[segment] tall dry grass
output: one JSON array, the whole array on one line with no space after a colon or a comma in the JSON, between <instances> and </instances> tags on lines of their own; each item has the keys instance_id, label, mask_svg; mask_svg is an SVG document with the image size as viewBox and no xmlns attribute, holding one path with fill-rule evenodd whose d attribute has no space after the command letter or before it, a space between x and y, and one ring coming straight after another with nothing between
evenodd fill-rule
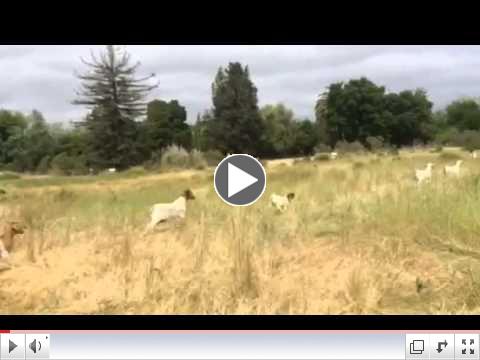
<instances>
[{"instance_id":1,"label":"tall dry grass","mask_svg":"<svg viewBox=\"0 0 480 360\"><path fill-rule=\"evenodd\" d=\"M101 178L68 182L66 178L15 183L18 179L5 182L9 195L2 205L11 210L15 209L29 228L13 258L13 268L0 274L0 302L3 313L191 313L204 314L381 313L475 313L480 305L480 245L477 240L480 229L479 205L480 165L473 160L466 160L465 176L460 179L443 179L440 166L451 161L433 153L416 153L397 156L353 156L335 161L307 162L268 170L267 192L258 202L248 208L231 208L219 199L212 188L212 176L208 171L176 172L166 176L117 176L112 181ZM185 223L164 228L146 237L140 236L148 217L148 209L153 203L171 201L188 187L194 190L198 198L190 203ZM280 214L267 205L271 192L282 193L291 191L297 193L294 201L285 214ZM418 188L414 185L413 168L423 166L426 161L435 161L437 165L432 183Z\"/></svg>"}]
</instances>

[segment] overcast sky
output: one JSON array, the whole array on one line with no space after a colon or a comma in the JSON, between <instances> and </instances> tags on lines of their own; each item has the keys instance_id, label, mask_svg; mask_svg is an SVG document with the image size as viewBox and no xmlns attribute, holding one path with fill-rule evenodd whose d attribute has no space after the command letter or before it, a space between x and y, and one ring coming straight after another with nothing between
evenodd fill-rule
<instances>
[{"instance_id":1,"label":"overcast sky","mask_svg":"<svg viewBox=\"0 0 480 360\"><path fill-rule=\"evenodd\" d=\"M139 76L154 72L160 85L151 95L151 99L156 98L166 100L177 99L186 107L189 121L194 121L196 114L211 107L211 84L218 68L236 60L249 65L251 77L258 89L259 105L282 102L293 110L298 117L313 117L313 109L317 96L330 83L365 76L380 85L386 86L388 92L420 87L426 89L437 110L457 98L465 96L480 97L480 46L251 46L126 46L133 59L141 62ZM0 108L29 112L34 108L40 110L49 121L67 121L80 119L87 111L81 107L72 105L78 83L73 71L84 71L85 67L79 57L89 58L90 49L97 53L102 50L102 46L38 46L0 46Z\"/></svg>"}]
</instances>

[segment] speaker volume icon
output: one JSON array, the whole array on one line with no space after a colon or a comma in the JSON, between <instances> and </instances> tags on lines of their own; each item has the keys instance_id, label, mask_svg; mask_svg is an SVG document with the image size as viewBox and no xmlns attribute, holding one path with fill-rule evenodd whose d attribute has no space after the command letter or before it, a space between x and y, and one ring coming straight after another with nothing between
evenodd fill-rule
<instances>
[{"instance_id":1,"label":"speaker volume icon","mask_svg":"<svg viewBox=\"0 0 480 360\"><path fill-rule=\"evenodd\" d=\"M35 339L29 344L29 348L36 354L38 350L39 352L41 349L41 342Z\"/></svg>"}]
</instances>

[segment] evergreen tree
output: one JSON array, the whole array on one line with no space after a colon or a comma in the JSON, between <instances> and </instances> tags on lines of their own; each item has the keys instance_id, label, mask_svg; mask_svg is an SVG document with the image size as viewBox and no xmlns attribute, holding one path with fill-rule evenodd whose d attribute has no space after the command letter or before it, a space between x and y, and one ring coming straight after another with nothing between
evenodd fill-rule
<instances>
[{"instance_id":1,"label":"evergreen tree","mask_svg":"<svg viewBox=\"0 0 480 360\"><path fill-rule=\"evenodd\" d=\"M140 116L145 114L146 109L145 96L158 85L146 85L146 81L152 78L154 74L141 78L136 78L135 74L140 64L131 65L129 54L109 45L106 52L102 53L99 58L92 54L92 61L81 60L89 67L89 71L83 74L77 75L81 82L81 87L77 94L78 98L72 103L86 106L92 110L83 124L88 131L89 146L88 155L91 165L98 168L114 167L123 169L138 162L137 141L137 129L138 125L135 120Z\"/></svg>"},{"instance_id":2,"label":"evergreen tree","mask_svg":"<svg viewBox=\"0 0 480 360\"><path fill-rule=\"evenodd\" d=\"M253 83L250 79L248 67L244 67L239 63L230 63L227 69L219 69L212 87L213 103L213 121L210 122L208 132L216 148L224 153L245 153L256 156L259 152L261 147L262 125L258 107L257 90Z\"/></svg>"}]
</instances>

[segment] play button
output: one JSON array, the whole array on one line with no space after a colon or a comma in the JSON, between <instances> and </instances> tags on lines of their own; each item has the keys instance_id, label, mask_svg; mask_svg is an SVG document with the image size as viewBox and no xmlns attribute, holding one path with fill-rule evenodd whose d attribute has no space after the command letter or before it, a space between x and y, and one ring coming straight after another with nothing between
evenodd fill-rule
<instances>
[{"instance_id":1,"label":"play button","mask_svg":"<svg viewBox=\"0 0 480 360\"><path fill-rule=\"evenodd\" d=\"M9 353L10 353L16 348L17 348L18 345L13 342L14 341L9 340Z\"/></svg>"},{"instance_id":2,"label":"play button","mask_svg":"<svg viewBox=\"0 0 480 360\"><path fill-rule=\"evenodd\" d=\"M231 205L236 206L244 206L251 205L261 197L266 187L266 174L264 169L258 160L251 156L246 154L235 154L227 157L220 162L215 170L214 179L214 186L217 193L222 200Z\"/></svg>"}]
</instances>

